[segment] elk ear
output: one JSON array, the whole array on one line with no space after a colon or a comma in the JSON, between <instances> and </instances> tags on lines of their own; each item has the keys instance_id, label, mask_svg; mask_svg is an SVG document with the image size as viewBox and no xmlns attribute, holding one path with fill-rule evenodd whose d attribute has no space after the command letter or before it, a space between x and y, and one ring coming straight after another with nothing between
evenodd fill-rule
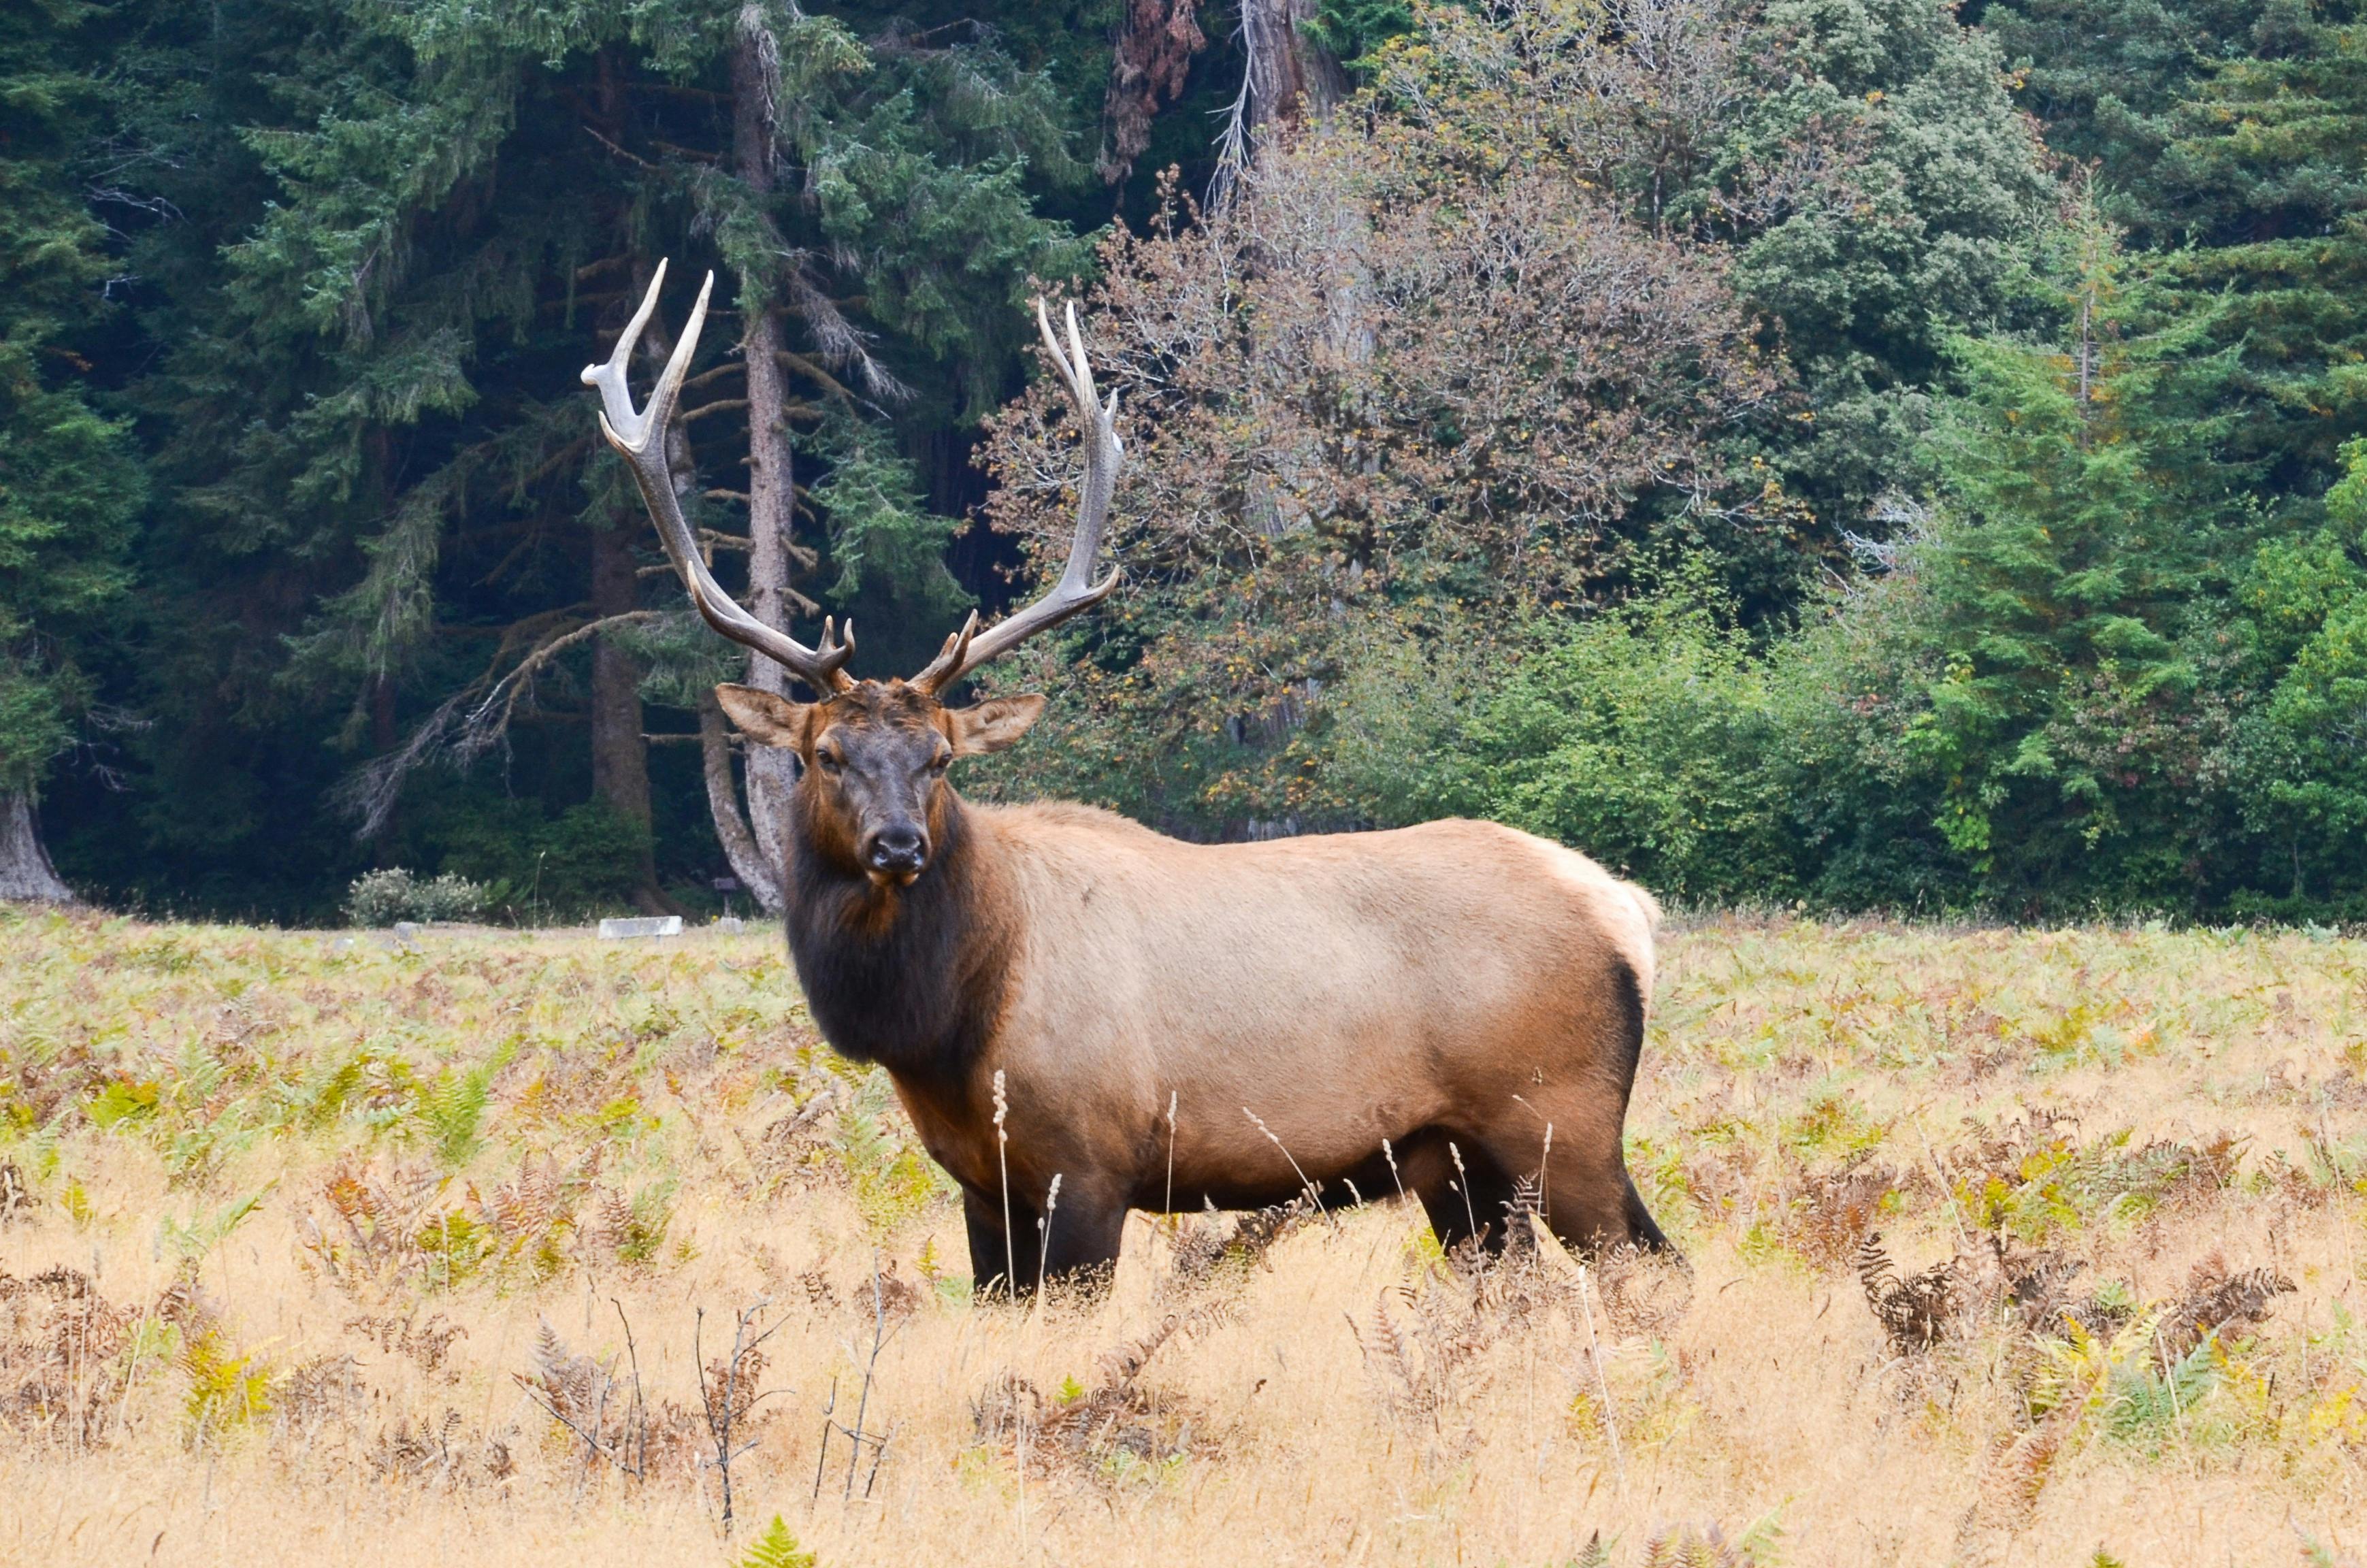
<instances>
[{"instance_id":1,"label":"elk ear","mask_svg":"<svg viewBox=\"0 0 2367 1568\"><path fill-rule=\"evenodd\" d=\"M742 685L719 684L714 690L720 707L742 733L759 744L803 752L816 705L796 703L775 694Z\"/></svg>"},{"instance_id":2,"label":"elk ear","mask_svg":"<svg viewBox=\"0 0 2367 1568\"><path fill-rule=\"evenodd\" d=\"M1048 700L1042 694L1028 694L1016 697L991 699L965 709L945 709L948 735L957 757L1001 751L1015 744L1043 713Z\"/></svg>"}]
</instances>

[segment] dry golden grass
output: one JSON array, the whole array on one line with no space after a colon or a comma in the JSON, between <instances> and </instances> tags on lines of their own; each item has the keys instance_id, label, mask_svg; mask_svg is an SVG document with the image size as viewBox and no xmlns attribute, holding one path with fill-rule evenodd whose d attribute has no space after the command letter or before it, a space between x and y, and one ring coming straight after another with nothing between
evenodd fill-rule
<instances>
[{"instance_id":1,"label":"dry golden grass","mask_svg":"<svg viewBox=\"0 0 2367 1568\"><path fill-rule=\"evenodd\" d=\"M1691 1273L1615 1259L1589 1277L1551 1251L1463 1274L1440 1260L1410 1209L1379 1205L1220 1256L1209 1221L1136 1226L1111 1296L1021 1312L969 1304L960 1219L877 1081L833 1061L810 1034L775 934L606 945L572 935L429 931L414 942L0 914L0 1558L33 1563L722 1563L749 1554L776 1514L821 1564L968 1563L2335 1563L2367 1548L2367 1337L2357 1324L2367 1201L2367 944L2291 934L1954 930L1730 921L1672 932L1631 1131L1638 1177ZM693 1343L725 1370L735 1312L762 1301L773 1336L740 1367L760 1391L733 1472L740 1528L726 1543Z\"/></svg>"}]
</instances>

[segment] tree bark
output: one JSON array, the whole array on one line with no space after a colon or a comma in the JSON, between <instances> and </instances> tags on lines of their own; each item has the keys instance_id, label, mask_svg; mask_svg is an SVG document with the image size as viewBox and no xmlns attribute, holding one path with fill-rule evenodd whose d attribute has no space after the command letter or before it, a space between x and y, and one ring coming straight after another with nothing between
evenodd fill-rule
<instances>
[{"instance_id":1,"label":"tree bark","mask_svg":"<svg viewBox=\"0 0 2367 1568\"><path fill-rule=\"evenodd\" d=\"M787 908L776 869L778 863L761 848L741 812L732 768L729 735L720 705L711 691L701 694L698 709L704 778L714 824L734 877L766 913L779 915Z\"/></svg>"},{"instance_id":2,"label":"tree bark","mask_svg":"<svg viewBox=\"0 0 2367 1568\"><path fill-rule=\"evenodd\" d=\"M1345 96L1348 85L1344 70L1330 51L1307 36L1303 26L1317 16L1320 0L1245 0L1243 20L1249 63L1249 124L1252 147L1262 145L1272 126L1324 119Z\"/></svg>"},{"instance_id":3,"label":"tree bark","mask_svg":"<svg viewBox=\"0 0 2367 1568\"><path fill-rule=\"evenodd\" d=\"M742 300L744 321L742 343L749 416L750 612L769 626L788 630L793 560L794 455L785 415L786 388L780 367L781 334L768 300ZM759 6L742 8L731 64L734 171L753 194L765 197L776 187L778 47ZM778 749L750 744L745 755L749 826L776 889L787 841L784 813L794 781L793 759ZM750 654L748 685L778 695L788 695L788 672L761 654Z\"/></svg>"},{"instance_id":4,"label":"tree bark","mask_svg":"<svg viewBox=\"0 0 2367 1568\"><path fill-rule=\"evenodd\" d=\"M652 913L664 912L667 903L658 886L653 855L651 801L639 685L642 673L636 660L606 631L594 643L590 718L593 791L621 819L635 829L640 847L633 898L636 905ZM639 608L639 583L629 530L613 522L594 525L592 532L592 598L595 616L603 618L630 613Z\"/></svg>"},{"instance_id":5,"label":"tree bark","mask_svg":"<svg viewBox=\"0 0 2367 1568\"><path fill-rule=\"evenodd\" d=\"M58 877L40 838L37 812L30 794L19 791L0 793L0 902L27 901L62 903L76 903L74 894Z\"/></svg>"}]
</instances>

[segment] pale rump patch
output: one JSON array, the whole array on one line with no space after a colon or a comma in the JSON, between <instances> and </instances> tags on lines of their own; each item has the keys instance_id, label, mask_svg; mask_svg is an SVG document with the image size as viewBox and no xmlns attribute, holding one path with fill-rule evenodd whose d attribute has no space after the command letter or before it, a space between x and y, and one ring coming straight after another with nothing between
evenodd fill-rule
<instances>
[{"instance_id":1,"label":"pale rump patch","mask_svg":"<svg viewBox=\"0 0 2367 1568\"><path fill-rule=\"evenodd\" d=\"M1580 893L1603 932L1634 971L1644 1007L1649 1013L1656 973L1654 936L1663 915L1659 903L1646 889L1617 878L1585 855L1542 839L1529 838L1558 880Z\"/></svg>"}]
</instances>

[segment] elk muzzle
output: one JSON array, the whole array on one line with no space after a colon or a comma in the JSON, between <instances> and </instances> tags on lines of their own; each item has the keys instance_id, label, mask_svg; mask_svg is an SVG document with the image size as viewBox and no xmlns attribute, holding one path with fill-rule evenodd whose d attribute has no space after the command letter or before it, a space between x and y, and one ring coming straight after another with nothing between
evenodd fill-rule
<instances>
[{"instance_id":1,"label":"elk muzzle","mask_svg":"<svg viewBox=\"0 0 2367 1568\"><path fill-rule=\"evenodd\" d=\"M859 851L866 872L877 881L891 881L907 885L925 868L932 848L927 833L919 824L909 820L892 820L865 832Z\"/></svg>"}]
</instances>

